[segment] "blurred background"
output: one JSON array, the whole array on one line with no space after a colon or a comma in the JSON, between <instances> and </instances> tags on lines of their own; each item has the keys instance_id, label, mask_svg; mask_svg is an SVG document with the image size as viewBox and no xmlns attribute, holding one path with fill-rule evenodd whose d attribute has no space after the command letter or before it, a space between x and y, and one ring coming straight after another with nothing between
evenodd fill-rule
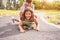
<instances>
[{"instance_id":1,"label":"blurred background","mask_svg":"<svg viewBox=\"0 0 60 40\"><path fill-rule=\"evenodd\" d=\"M36 11L47 13L46 14L44 18L48 20L48 21L56 24L60 24L60 0L33 0L33 2L35 6L35 11ZM19 12L20 8L24 2L26 0L0 0L0 17L6 16L9 15L14 15L19 14L20 10Z\"/></svg>"},{"instance_id":2,"label":"blurred background","mask_svg":"<svg viewBox=\"0 0 60 40\"><path fill-rule=\"evenodd\" d=\"M33 2L35 5L35 9L44 9L48 10L48 9L52 10L56 9L54 10L60 10L60 0L33 0ZM22 5L25 0L0 0L0 9L7 9L14 10L18 10Z\"/></svg>"},{"instance_id":3,"label":"blurred background","mask_svg":"<svg viewBox=\"0 0 60 40\"><path fill-rule=\"evenodd\" d=\"M60 10L60 0L33 0L33 2L35 5L35 9L45 9L56 10ZM0 0L0 9L7 9L10 10L8 9L13 10L18 10L22 5L25 0Z\"/></svg>"}]
</instances>

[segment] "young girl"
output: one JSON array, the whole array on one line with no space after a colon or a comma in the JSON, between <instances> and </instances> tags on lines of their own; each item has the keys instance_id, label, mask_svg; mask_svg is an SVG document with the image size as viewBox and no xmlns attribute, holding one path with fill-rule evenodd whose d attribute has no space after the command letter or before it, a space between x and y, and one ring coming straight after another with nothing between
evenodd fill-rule
<instances>
[{"instance_id":1,"label":"young girl","mask_svg":"<svg viewBox=\"0 0 60 40\"><path fill-rule=\"evenodd\" d=\"M25 32L25 30L23 28L24 23L26 25L30 25L27 27L32 27L30 26L34 25L34 29L35 27L37 30L38 24L38 23L36 19L34 18L33 11L29 9L25 9L21 18L19 25L20 32ZM31 24L29 24L25 22L31 22L31 23ZM36 24L32 24L33 23L34 23ZM35 26L35 25L36 25L37 26Z\"/></svg>"}]
</instances>

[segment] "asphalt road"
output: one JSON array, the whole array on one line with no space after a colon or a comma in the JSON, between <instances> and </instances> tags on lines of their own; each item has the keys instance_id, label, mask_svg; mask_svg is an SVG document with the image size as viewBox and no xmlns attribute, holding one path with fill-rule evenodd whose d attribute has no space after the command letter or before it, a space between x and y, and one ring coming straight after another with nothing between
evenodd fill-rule
<instances>
[{"instance_id":1,"label":"asphalt road","mask_svg":"<svg viewBox=\"0 0 60 40\"><path fill-rule=\"evenodd\" d=\"M26 32L25 33L21 33L18 29L18 23L16 22L17 23L12 23L11 16L8 16L4 17L0 17L0 40L60 40L60 29L53 26L47 24L43 22L39 16L38 15L38 19L37 17L40 27L40 32L39 32L35 30L26 30ZM19 18L19 16L17 15L14 16L17 18Z\"/></svg>"}]
</instances>

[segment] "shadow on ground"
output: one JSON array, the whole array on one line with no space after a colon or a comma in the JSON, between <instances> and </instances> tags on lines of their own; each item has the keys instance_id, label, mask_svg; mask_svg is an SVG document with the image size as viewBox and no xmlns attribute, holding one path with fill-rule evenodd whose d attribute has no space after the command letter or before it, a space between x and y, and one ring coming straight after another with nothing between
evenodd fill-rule
<instances>
[{"instance_id":1,"label":"shadow on ground","mask_svg":"<svg viewBox=\"0 0 60 40\"><path fill-rule=\"evenodd\" d=\"M20 34L20 32L18 28L18 24L15 24L15 25L7 23L6 26L0 27L0 38L1 38L14 35Z\"/></svg>"}]
</instances>

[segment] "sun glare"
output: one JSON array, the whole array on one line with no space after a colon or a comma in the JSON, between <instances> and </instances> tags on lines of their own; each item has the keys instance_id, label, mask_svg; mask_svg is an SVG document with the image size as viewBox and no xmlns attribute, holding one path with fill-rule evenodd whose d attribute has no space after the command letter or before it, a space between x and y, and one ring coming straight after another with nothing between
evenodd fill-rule
<instances>
[{"instance_id":1,"label":"sun glare","mask_svg":"<svg viewBox=\"0 0 60 40\"><path fill-rule=\"evenodd\" d=\"M47 0L45 1L50 3L54 1L55 0Z\"/></svg>"}]
</instances>

